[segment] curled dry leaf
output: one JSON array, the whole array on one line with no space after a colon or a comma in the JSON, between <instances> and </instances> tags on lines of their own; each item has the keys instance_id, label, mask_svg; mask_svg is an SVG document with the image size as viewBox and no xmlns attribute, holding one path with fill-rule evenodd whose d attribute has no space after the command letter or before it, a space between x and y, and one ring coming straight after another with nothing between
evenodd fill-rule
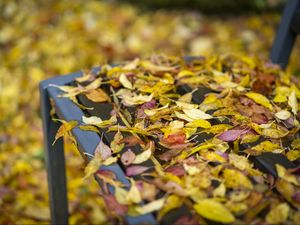
<instances>
[{"instance_id":1,"label":"curled dry leaf","mask_svg":"<svg viewBox=\"0 0 300 225\"><path fill-rule=\"evenodd\" d=\"M94 102L111 102L111 101L110 97L101 89L99 87L98 89L90 90L90 91L86 93L86 97L90 100Z\"/></svg>"},{"instance_id":2,"label":"curled dry leaf","mask_svg":"<svg viewBox=\"0 0 300 225\"><path fill-rule=\"evenodd\" d=\"M123 72L120 76L119 80L122 85L126 88L129 89L133 89L133 85L132 84L128 79L127 77Z\"/></svg>"},{"instance_id":3,"label":"curled dry leaf","mask_svg":"<svg viewBox=\"0 0 300 225\"><path fill-rule=\"evenodd\" d=\"M127 150L127 151L123 153L121 157L121 161L124 165L128 165L132 164L136 157L135 153L130 149Z\"/></svg>"}]
</instances>

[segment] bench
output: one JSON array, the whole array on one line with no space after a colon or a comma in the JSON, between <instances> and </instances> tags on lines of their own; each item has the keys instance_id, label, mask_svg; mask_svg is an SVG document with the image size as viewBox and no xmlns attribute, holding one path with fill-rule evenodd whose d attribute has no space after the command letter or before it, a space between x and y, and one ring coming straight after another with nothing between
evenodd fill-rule
<instances>
[{"instance_id":1,"label":"bench","mask_svg":"<svg viewBox=\"0 0 300 225\"><path fill-rule=\"evenodd\" d=\"M41 115L42 113L45 152L46 164L47 168L50 205L52 224L68 224L68 206L66 186L65 162L63 144L63 140L60 139L52 146L59 124L52 121L50 113L51 108L50 99L54 100L56 112L59 118L68 121L73 120L80 121L85 112L84 112L70 100L66 98L59 98L58 95L62 93L60 90L50 85L67 85L73 82L77 78L81 76L81 72L71 74L57 77L42 81L40 85ZM271 52L270 58L273 63L278 63L283 69L287 66L289 57L291 53L296 37L300 32L300 0L289 0L284 10L281 22L276 35ZM287 168L292 168L300 165L299 162L291 162L284 155L267 152L257 156L252 156L250 159L258 169L264 172L277 176L275 164L280 164ZM75 128L72 132L77 141L78 147L82 156L88 160L92 160L90 156L94 154L94 150L102 138L97 133L89 131L85 131ZM155 218L151 213L136 217L127 216L126 220L128 224L139 224L146 221L149 224L156 224ZM105 170L113 171L116 175L119 181L128 186L130 185L121 166L117 164L113 164L105 167ZM193 93L193 102L200 103L204 93L201 89ZM108 111L95 105L95 111L89 111L87 115L107 114ZM182 86L180 90L180 94L188 93L192 89L187 86ZM112 136L108 135L104 135L104 139L108 143L112 141ZM94 68L92 72L96 73L100 68ZM113 193L113 187L109 187L111 192Z\"/></svg>"}]
</instances>

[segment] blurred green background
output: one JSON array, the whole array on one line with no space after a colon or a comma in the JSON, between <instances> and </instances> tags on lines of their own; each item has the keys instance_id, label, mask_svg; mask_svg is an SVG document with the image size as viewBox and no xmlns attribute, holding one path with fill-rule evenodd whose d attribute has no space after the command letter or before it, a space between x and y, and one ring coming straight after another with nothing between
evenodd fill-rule
<instances>
[{"instance_id":1,"label":"blurred green background","mask_svg":"<svg viewBox=\"0 0 300 225\"><path fill-rule=\"evenodd\" d=\"M238 0L219 1L198 0L182 1L178 0L116 1L85 1L81 0L69 1L38 1L30 0L16 1L11 0L0 2L0 138L0 224L50 223L45 168L43 154L41 120L40 122L38 83L42 80L57 75L61 75L88 68L106 62L118 62L139 57L148 57L155 53L175 55L206 55L228 53L255 55L267 59L280 17L283 1L260 0L250 1ZM72 145L67 143L66 153L68 176L68 195L70 202L70 224L107 224L108 219L103 202L98 193L98 186L92 181L82 181L84 163ZM289 66L288 71L297 75L300 71L299 58L300 49L298 41L294 50Z\"/></svg>"}]
</instances>

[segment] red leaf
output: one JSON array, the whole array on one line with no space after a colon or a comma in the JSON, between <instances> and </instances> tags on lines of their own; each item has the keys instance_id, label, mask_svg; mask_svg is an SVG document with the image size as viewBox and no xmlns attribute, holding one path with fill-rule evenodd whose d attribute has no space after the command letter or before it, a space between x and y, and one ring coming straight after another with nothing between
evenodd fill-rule
<instances>
[{"instance_id":1,"label":"red leaf","mask_svg":"<svg viewBox=\"0 0 300 225\"><path fill-rule=\"evenodd\" d=\"M162 139L162 143L169 145L182 144L184 144L186 139L186 137L184 132L179 132L177 133L168 135L167 137Z\"/></svg>"},{"instance_id":2,"label":"red leaf","mask_svg":"<svg viewBox=\"0 0 300 225\"><path fill-rule=\"evenodd\" d=\"M126 205L122 205L118 203L114 195L109 194L107 195L103 195L104 200L109 210L110 211L114 213L119 216L125 216L126 212L127 214L128 207Z\"/></svg>"},{"instance_id":3,"label":"red leaf","mask_svg":"<svg viewBox=\"0 0 300 225\"><path fill-rule=\"evenodd\" d=\"M145 109L153 109L155 107L156 103L156 102L153 98L152 100L143 104L137 111L137 118L146 118L147 116L144 112Z\"/></svg>"},{"instance_id":4,"label":"red leaf","mask_svg":"<svg viewBox=\"0 0 300 225\"><path fill-rule=\"evenodd\" d=\"M180 176L184 176L185 175L185 171L183 166L181 165L173 165L175 166L171 166L165 169L165 172L168 172L180 177Z\"/></svg>"},{"instance_id":5,"label":"red leaf","mask_svg":"<svg viewBox=\"0 0 300 225\"><path fill-rule=\"evenodd\" d=\"M190 216L184 215L185 216L181 216L179 219L178 218L174 224L175 225L183 225L181 224L188 225L195 225L199 224L199 223L196 218Z\"/></svg>"},{"instance_id":6,"label":"red leaf","mask_svg":"<svg viewBox=\"0 0 300 225\"><path fill-rule=\"evenodd\" d=\"M239 138L244 134L254 133L253 132L251 129L247 128L239 127L237 127L230 130L224 132L217 136L218 139L229 142L230 141L234 141Z\"/></svg>"},{"instance_id":7,"label":"red leaf","mask_svg":"<svg viewBox=\"0 0 300 225\"><path fill-rule=\"evenodd\" d=\"M140 166L130 166L132 167L128 167L126 170L126 175L129 176L134 176L142 173L148 170L149 168L150 170L150 167Z\"/></svg>"},{"instance_id":8,"label":"red leaf","mask_svg":"<svg viewBox=\"0 0 300 225\"><path fill-rule=\"evenodd\" d=\"M142 140L139 138L135 136L131 135L132 136L128 136L122 139L119 143L119 144L126 143L127 146L134 146L138 144L144 144Z\"/></svg>"}]
</instances>

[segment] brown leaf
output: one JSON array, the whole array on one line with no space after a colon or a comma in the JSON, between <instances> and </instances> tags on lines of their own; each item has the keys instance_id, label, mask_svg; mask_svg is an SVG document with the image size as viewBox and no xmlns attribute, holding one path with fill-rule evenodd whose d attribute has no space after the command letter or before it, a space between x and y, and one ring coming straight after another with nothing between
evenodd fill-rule
<instances>
[{"instance_id":1,"label":"brown leaf","mask_svg":"<svg viewBox=\"0 0 300 225\"><path fill-rule=\"evenodd\" d=\"M128 206L119 204L116 199L114 195L110 194L107 194L102 196L103 197L107 207L108 207L109 211L112 212L118 216L125 216L127 212L128 208Z\"/></svg>"},{"instance_id":2,"label":"brown leaf","mask_svg":"<svg viewBox=\"0 0 300 225\"><path fill-rule=\"evenodd\" d=\"M86 97L90 100L94 102L111 102L111 99L110 98L102 89L98 88L99 89L90 90L87 94L86 92Z\"/></svg>"}]
</instances>

